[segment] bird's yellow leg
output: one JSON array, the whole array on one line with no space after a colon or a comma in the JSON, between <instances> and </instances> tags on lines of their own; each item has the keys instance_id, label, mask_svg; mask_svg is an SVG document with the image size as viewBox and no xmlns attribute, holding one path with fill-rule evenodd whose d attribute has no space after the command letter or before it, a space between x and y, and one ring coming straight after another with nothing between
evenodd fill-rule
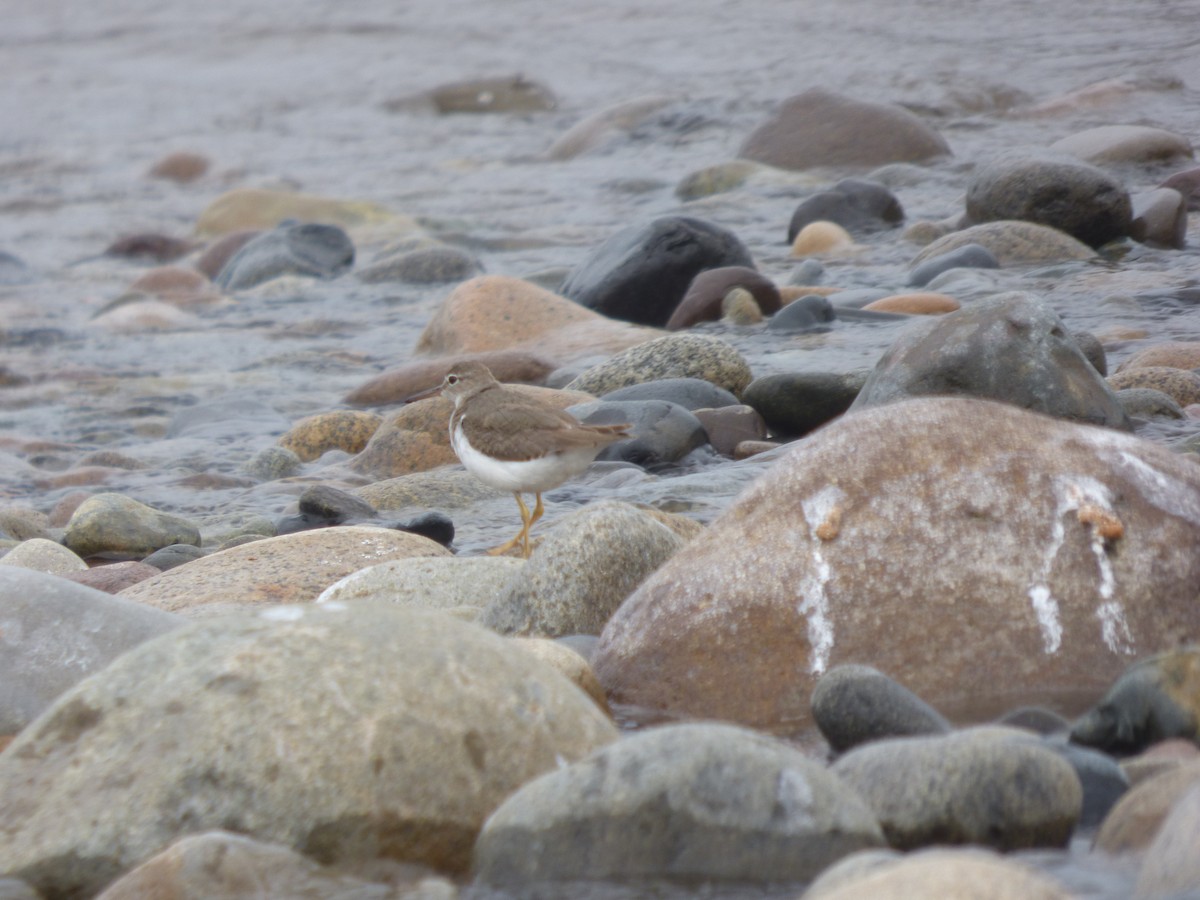
<instances>
[{"instance_id":1,"label":"bird's yellow leg","mask_svg":"<svg viewBox=\"0 0 1200 900\"><path fill-rule=\"evenodd\" d=\"M531 514L519 493L513 492L520 509L523 526L516 536L503 544L486 552L490 555L502 555L520 543L523 547L524 555L527 559L529 555L528 544L528 530L531 523Z\"/></svg>"}]
</instances>

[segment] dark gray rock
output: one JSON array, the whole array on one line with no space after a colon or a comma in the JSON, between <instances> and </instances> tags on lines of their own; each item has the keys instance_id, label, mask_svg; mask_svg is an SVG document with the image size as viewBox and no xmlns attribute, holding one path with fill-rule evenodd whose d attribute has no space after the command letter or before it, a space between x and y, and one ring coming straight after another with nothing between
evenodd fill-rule
<instances>
[{"instance_id":1,"label":"dark gray rock","mask_svg":"<svg viewBox=\"0 0 1200 900\"><path fill-rule=\"evenodd\" d=\"M963 245L953 250L927 260L916 266L911 272L907 283L912 286L921 287L926 285L939 275L954 268L977 268L992 269L999 268L999 262L991 251L979 244L972 243Z\"/></svg>"},{"instance_id":2,"label":"dark gray rock","mask_svg":"<svg viewBox=\"0 0 1200 900\"><path fill-rule=\"evenodd\" d=\"M696 275L679 305L673 312L666 324L667 330L679 330L703 321L715 321L722 318L722 301L733 288L742 288L750 292L761 312L769 316L778 311L782 305L778 289L772 281L753 269L745 266L727 266L715 269L708 269Z\"/></svg>"},{"instance_id":3,"label":"dark gray rock","mask_svg":"<svg viewBox=\"0 0 1200 900\"><path fill-rule=\"evenodd\" d=\"M375 508L360 497L327 485L313 485L303 492L298 501L298 508L301 513L323 521L328 525L336 525L352 521L361 521L373 519L378 515Z\"/></svg>"},{"instance_id":4,"label":"dark gray rock","mask_svg":"<svg viewBox=\"0 0 1200 900\"><path fill-rule=\"evenodd\" d=\"M863 745L841 757L833 766L833 772L861 795L875 814L891 847L908 850L935 844L980 844L1004 851L1035 847L1065 847L1082 812L1082 790L1072 765L1036 738L1013 730L992 726L937 736L886 739Z\"/></svg>"},{"instance_id":5,"label":"dark gray rock","mask_svg":"<svg viewBox=\"0 0 1200 900\"><path fill-rule=\"evenodd\" d=\"M1119 402L1129 417L1143 420L1157 418L1181 419L1185 416L1182 408L1172 397L1161 391L1151 388L1127 388L1115 392Z\"/></svg>"},{"instance_id":6,"label":"dark gray rock","mask_svg":"<svg viewBox=\"0 0 1200 900\"><path fill-rule=\"evenodd\" d=\"M1108 376L1107 356L1103 346L1099 339L1092 333L1087 331L1077 330L1070 333L1092 367L1102 376Z\"/></svg>"},{"instance_id":7,"label":"dark gray rock","mask_svg":"<svg viewBox=\"0 0 1200 900\"><path fill-rule=\"evenodd\" d=\"M1010 220L1028 221L1058 229L1093 247L1127 236L1132 222L1132 208L1129 194L1121 183L1103 170L1064 155L1010 150L979 169L967 190L966 213L974 223Z\"/></svg>"},{"instance_id":8,"label":"dark gray rock","mask_svg":"<svg viewBox=\"0 0 1200 900\"><path fill-rule=\"evenodd\" d=\"M867 233L895 226L904 220L904 210L895 195L883 184L865 179L849 178L838 182L831 189L819 192L805 199L794 212L789 224L787 241L790 245L805 226L816 221L832 221L853 234Z\"/></svg>"},{"instance_id":9,"label":"dark gray rock","mask_svg":"<svg viewBox=\"0 0 1200 900\"><path fill-rule=\"evenodd\" d=\"M1141 661L1127 669L1098 704L1081 717L1071 729L1070 741L1118 755L1133 755L1162 740L1178 737L1196 740L1200 735L1200 647L1193 645L1160 654Z\"/></svg>"},{"instance_id":10,"label":"dark gray rock","mask_svg":"<svg viewBox=\"0 0 1200 900\"><path fill-rule=\"evenodd\" d=\"M738 152L739 157L786 169L800 170L821 166L878 166L894 162L919 162L950 154L949 147L943 138L914 114L896 105L860 101L816 87L785 100L777 112L748 136Z\"/></svg>"},{"instance_id":11,"label":"dark gray rock","mask_svg":"<svg viewBox=\"0 0 1200 900\"><path fill-rule=\"evenodd\" d=\"M826 297L814 294L810 294L796 299L785 306L771 318L768 325L770 331L783 333L828 330L836 317L833 306Z\"/></svg>"},{"instance_id":12,"label":"dark gray rock","mask_svg":"<svg viewBox=\"0 0 1200 900\"><path fill-rule=\"evenodd\" d=\"M141 561L162 571L168 570L200 558L206 554L199 546L184 544L172 544L158 550L146 557Z\"/></svg>"},{"instance_id":13,"label":"dark gray rock","mask_svg":"<svg viewBox=\"0 0 1200 900\"><path fill-rule=\"evenodd\" d=\"M729 391L700 378L665 378L632 385L605 394L598 399L606 401L628 401L661 400L677 404L689 410L720 407L739 404L738 398Z\"/></svg>"},{"instance_id":14,"label":"dark gray rock","mask_svg":"<svg viewBox=\"0 0 1200 900\"><path fill-rule=\"evenodd\" d=\"M709 441L704 427L692 412L677 404L659 400L631 401L615 401L603 400L571 407L568 411L587 424L597 425L629 423L634 437L607 446L598 454L597 459L603 461L624 461L647 467L678 461L688 453Z\"/></svg>"},{"instance_id":15,"label":"dark gray rock","mask_svg":"<svg viewBox=\"0 0 1200 900\"><path fill-rule=\"evenodd\" d=\"M147 640L188 623L181 617L51 575L15 567L0 567L0 735L14 735L41 714L58 696L84 678L100 670L123 653Z\"/></svg>"},{"instance_id":16,"label":"dark gray rock","mask_svg":"<svg viewBox=\"0 0 1200 900\"><path fill-rule=\"evenodd\" d=\"M1078 827L1082 829L1097 829L1117 801L1131 788L1129 779L1116 760L1107 754L1088 748L1068 743L1061 739L1047 740L1047 746L1059 754L1073 767L1081 785L1083 799Z\"/></svg>"},{"instance_id":17,"label":"dark gray rock","mask_svg":"<svg viewBox=\"0 0 1200 900\"><path fill-rule=\"evenodd\" d=\"M798 437L812 431L847 411L855 400L867 379L865 371L842 374L820 373L791 373L763 376L750 383L743 395L744 402L758 411L763 417L773 434L788 437Z\"/></svg>"},{"instance_id":18,"label":"dark gray rock","mask_svg":"<svg viewBox=\"0 0 1200 900\"><path fill-rule=\"evenodd\" d=\"M977 302L958 311L908 327L881 358L851 408L857 410L919 396L960 395L1000 401L1059 418L1129 430L1129 420L1112 390L1085 357L1055 312L1047 304L1028 294L1014 292Z\"/></svg>"},{"instance_id":19,"label":"dark gray rock","mask_svg":"<svg viewBox=\"0 0 1200 900\"><path fill-rule=\"evenodd\" d=\"M754 264L749 251L731 231L708 221L689 217L673 216L660 218L644 225L630 226L615 233L574 269L560 289L562 294L586 307L613 318L646 325L664 326L679 305L696 275L705 270L733 266L753 268Z\"/></svg>"},{"instance_id":20,"label":"dark gray rock","mask_svg":"<svg viewBox=\"0 0 1200 900\"><path fill-rule=\"evenodd\" d=\"M295 275L324 279L336 278L350 269L354 262L355 248L348 234L339 226L313 223L299 224L293 222L283 224L250 240L228 261L213 281L223 292L247 289L283 275Z\"/></svg>"},{"instance_id":21,"label":"dark gray rock","mask_svg":"<svg viewBox=\"0 0 1200 900\"><path fill-rule=\"evenodd\" d=\"M667 725L636 733L577 763L529 783L507 800L488 821L475 847L475 871L482 881L494 884L587 880L658 878L685 881L786 882L807 881L838 858L860 849L882 845L877 824L859 799L825 769L786 744L745 729L722 724Z\"/></svg>"},{"instance_id":22,"label":"dark gray rock","mask_svg":"<svg viewBox=\"0 0 1200 900\"><path fill-rule=\"evenodd\" d=\"M861 744L886 738L950 733L952 726L939 712L909 690L877 670L868 666L851 664L831 668L817 683L812 695L811 703L814 721L834 752L841 754Z\"/></svg>"}]
</instances>

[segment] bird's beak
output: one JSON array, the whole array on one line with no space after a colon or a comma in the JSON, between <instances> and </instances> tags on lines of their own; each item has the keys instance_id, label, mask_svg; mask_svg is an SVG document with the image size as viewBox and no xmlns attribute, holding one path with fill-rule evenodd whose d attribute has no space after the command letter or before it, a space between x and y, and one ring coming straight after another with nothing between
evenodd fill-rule
<instances>
[{"instance_id":1,"label":"bird's beak","mask_svg":"<svg viewBox=\"0 0 1200 900\"><path fill-rule=\"evenodd\" d=\"M439 383L430 388L405 398L403 402L406 404L438 395L443 391L444 383Z\"/></svg>"}]
</instances>

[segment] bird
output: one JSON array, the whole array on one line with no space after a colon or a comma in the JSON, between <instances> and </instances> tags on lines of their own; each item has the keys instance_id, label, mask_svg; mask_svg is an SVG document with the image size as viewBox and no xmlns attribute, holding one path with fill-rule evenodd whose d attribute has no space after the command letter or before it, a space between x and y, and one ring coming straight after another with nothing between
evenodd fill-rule
<instances>
[{"instance_id":1,"label":"bird","mask_svg":"<svg viewBox=\"0 0 1200 900\"><path fill-rule=\"evenodd\" d=\"M512 492L520 509L522 528L511 540L487 552L492 555L504 554L519 544L524 558L531 556L530 529L545 512L541 494L582 473L604 447L630 437L630 424L587 425L562 409L497 381L487 366L474 360L455 365L436 390L455 404L449 423L450 442L460 461L469 472L488 486ZM534 493L537 501L531 513L521 494Z\"/></svg>"}]
</instances>

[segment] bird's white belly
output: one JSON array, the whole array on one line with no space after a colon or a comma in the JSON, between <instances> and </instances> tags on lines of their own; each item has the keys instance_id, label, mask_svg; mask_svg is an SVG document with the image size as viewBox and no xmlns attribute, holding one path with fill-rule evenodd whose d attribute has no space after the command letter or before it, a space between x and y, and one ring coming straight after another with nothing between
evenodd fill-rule
<instances>
[{"instance_id":1,"label":"bird's white belly","mask_svg":"<svg viewBox=\"0 0 1200 900\"><path fill-rule=\"evenodd\" d=\"M600 448L581 448L526 461L498 461L477 451L470 446L460 425L451 435L451 443L459 459L469 472L489 486L513 492L544 492L583 472L592 461Z\"/></svg>"}]
</instances>

